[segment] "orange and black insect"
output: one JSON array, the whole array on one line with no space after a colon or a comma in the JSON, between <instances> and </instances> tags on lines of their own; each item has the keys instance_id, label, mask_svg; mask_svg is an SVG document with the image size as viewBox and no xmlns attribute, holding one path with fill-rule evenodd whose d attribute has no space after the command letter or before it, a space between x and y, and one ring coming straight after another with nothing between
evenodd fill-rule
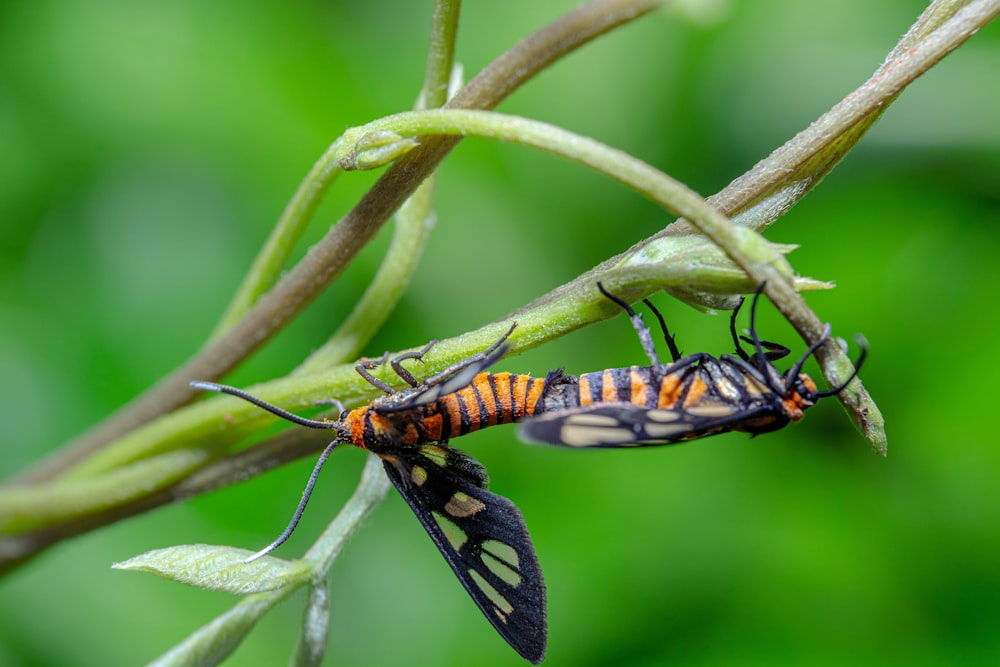
<instances>
[{"instance_id":1,"label":"orange and black insect","mask_svg":"<svg viewBox=\"0 0 1000 667\"><path fill-rule=\"evenodd\" d=\"M388 477L418 518L466 590L497 631L521 656L536 664L544 657L546 642L546 598L543 577L523 516L513 502L488 490L488 476L484 467L464 452L446 445L448 438L497 423L510 423L534 413L549 381L502 373L481 375L480 369L489 366L505 353L504 343L514 327L486 351L464 360L420 384L400 363L407 359L420 359L431 347L388 360L395 373L412 387L398 392L368 372L388 359L361 362L355 367L366 380L388 394L365 406L342 413L337 421L309 420L267 403L237 388L198 381L191 386L235 395L298 425L335 430L336 436L319 458L290 524L277 540L247 560L254 560L270 552L286 540L298 523L322 466L336 445L344 442L370 451L381 458ZM470 391L484 402L469 401Z\"/></svg>"},{"instance_id":2,"label":"orange and black insect","mask_svg":"<svg viewBox=\"0 0 1000 667\"><path fill-rule=\"evenodd\" d=\"M756 308L763 286L757 290L750 311L750 338L738 336L735 323L741 304L733 312L730 329L738 356L698 354L682 357L659 311L645 300L658 319L673 362L661 365L649 330L629 304L598 286L599 290L627 312L652 365L613 369L573 376L556 369L543 378L485 371L507 351L504 344L514 327L484 352L464 360L421 383L400 363L407 359L420 359L429 349L357 364L359 374L387 394L364 407L342 412L339 421L308 420L264 402L236 388L210 383L191 383L198 388L224 392L245 399L285 419L304 426L334 430L338 434L319 459L289 527L276 541L251 558L267 554L289 537L305 507L321 466L337 444L349 443L380 456L390 479L410 506L468 592L499 633L521 655L535 664L543 658L546 643L545 588L535 552L521 513L510 500L489 492L486 470L467 454L446 444L449 439L496 424L518 422L524 440L581 448L612 448L676 443L733 430L755 434L773 431L799 419L819 399L840 392L847 384L822 392L802 370L803 364L829 336L829 330L783 375L772 364L790 353L786 347L760 340L755 327ZM385 361L410 388L398 392L368 372ZM849 381L856 375L866 355L865 346ZM740 339L753 345L752 355L742 348Z\"/></svg>"},{"instance_id":3,"label":"orange and black insect","mask_svg":"<svg viewBox=\"0 0 1000 667\"><path fill-rule=\"evenodd\" d=\"M682 357L660 313L647 299L646 303L658 319L673 362L660 364L649 330L630 305L598 286L602 293L623 308L630 317L652 366L609 369L578 376L575 384L564 382L559 385L563 406L521 423L519 433L523 440L579 448L612 448L672 444L729 431L744 431L755 435L776 430L802 418L804 411L822 398L838 393L855 377L867 353L862 339L862 353L851 376L843 385L820 392L811 378L801 371L805 362L830 336L829 324L820 340L815 343L782 375L772 363L790 354L788 347L760 340L755 324L757 304L764 285L757 289L751 306L749 338L737 335L736 321L743 299L733 311L729 325L737 356L723 355L717 358L703 352ZM752 355L743 348L741 341L752 344Z\"/></svg>"}]
</instances>

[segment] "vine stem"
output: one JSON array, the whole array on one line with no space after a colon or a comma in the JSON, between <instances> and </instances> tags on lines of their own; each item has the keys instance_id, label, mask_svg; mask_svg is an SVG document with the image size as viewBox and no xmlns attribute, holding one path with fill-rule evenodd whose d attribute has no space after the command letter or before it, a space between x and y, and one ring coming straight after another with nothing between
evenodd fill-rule
<instances>
[{"instance_id":1,"label":"vine stem","mask_svg":"<svg viewBox=\"0 0 1000 667\"><path fill-rule=\"evenodd\" d=\"M795 290L792 269L778 250L749 227L735 224L685 185L638 159L594 140L542 122L485 111L453 110L437 110L397 114L346 132L340 146L340 163L343 169L378 166L383 155L395 155L391 149L394 140L404 151L412 146L410 137L431 134L485 137L533 146L586 165L635 189L673 213L682 217L716 245L758 285L764 282L770 298L810 345L822 337L824 325ZM887 444L881 413L859 380L854 379L848 390L838 395L860 430L878 454L885 455ZM854 371L845 352L832 342L824 346L824 356L819 358L830 386L837 386Z\"/></svg>"},{"instance_id":2,"label":"vine stem","mask_svg":"<svg viewBox=\"0 0 1000 667\"><path fill-rule=\"evenodd\" d=\"M256 302L252 309L223 335L206 345L199 353L106 420L66 444L51 457L18 478L18 484L55 478L112 440L192 400L195 394L188 384L193 380L215 380L225 375L278 332L321 293L371 239L392 214L458 143L457 137L431 141L391 166L364 196L284 278ZM562 57L608 31L643 16L662 4L654 0L593 0L565 14L512 47L476 76L447 105L452 108L493 108L540 71Z\"/></svg>"},{"instance_id":3,"label":"vine stem","mask_svg":"<svg viewBox=\"0 0 1000 667\"><path fill-rule=\"evenodd\" d=\"M295 375L315 373L357 356L391 314L416 271L434 227L435 217L432 206L437 180L436 172L429 176L405 202L395 216L395 226L390 244L373 279L349 315L330 338L294 370ZM438 108L446 102L454 65L455 45L461 3L457 0L438 0L435 7L424 85L416 105L418 109ZM337 151L342 151L339 140L334 145Z\"/></svg>"},{"instance_id":4,"label":"vine stem","mask_svg":"<svg viewBox=\"0 0 1000 667\"><path fill-rule=\"evenodd\" d=\"M767 223L789 197L802 197L836 162L840 151L846 152L901 88L940 59L1000 12L1000 2L987 0L964 3L942 0L934 2L870 81L796 138L806 137L795 153L790 142L710 201L716 201L727 213L740 212L740 220L752 227ZM599 278L613 272L607 283L613 290L625 284L630 297L651 292L661 286L681 286L690 267L665 268L645 259L665 252L683 255L691 250L677 244L692 241L690 236L675 236L682 227L675 225L633 247L630 251L611 259L572 282L557 289L511 316L521 323L515 345L518 350L608 315L587 290ZM64 524L50 526L39 542L34 533L16 537L26 545L17 552L24 557L61 538L107 522L115 511L121 516L131 513L118 504L105 513L83 514L82 500L94 499L96 494L55 485L28 489L39 492L37 508L43 515L69 506L78 510L76 514L64 514ZM189 448L198 449L211 434L191 435L208 418L216 420L230 413L226 404L211 401L171 416L170 421L159 420L130 434L131 446L140 446L143 438L164 456L190 436ZM336 369L322 379L309 374L268 384L266 396L318 396L322 385L327 393L335 386L362 395L348 379L350 369ZM495 325L458 338L437 348L444 366L447 360L489 340ZM150 478L138 479L154 492L185 466L205 466L202 454L195 454L195 464L172 457L162 469L169 471L150 488ZM240 437L241 429L254 426L245 420L221 438L220 448ZM737 292L738 278L726 272L728 283L715 279L715 284ZM782 182L766 180L778 172L807 186L795 189L793 180ZM740 190L742 203L727 203L726 197ZM219 479L233 472L220 460ZM134 460L143 453L139 448L120 460ZM775 161L783 155L793 167L782 167ZM768 183L777 183L777 193L767 191ZM410 154L399 161L405 165L415 160ZM197 494L203 487L196 484L187 491ZM816 140L841 136L842 142ZM26 519L45 522L46 518L37 515ZM553 335L551 322L559 323ZM100 465L92 471L101 475ZM756 190L756 199L747 194Z\"/></svg>"}]
</instances>

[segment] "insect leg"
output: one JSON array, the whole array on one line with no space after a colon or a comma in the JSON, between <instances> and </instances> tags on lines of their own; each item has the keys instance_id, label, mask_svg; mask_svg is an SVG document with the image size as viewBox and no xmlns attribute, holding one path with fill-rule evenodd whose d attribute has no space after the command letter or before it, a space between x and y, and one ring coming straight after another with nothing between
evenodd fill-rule
<instances>
[{"instance_id":1,"label":"insect leg","mask_svg":"<svg viewBox=\"0 0 1000 667\"><path fill-rule=\"evenodd\" d=\"M463 389L471 384L476 376L488 368L506 353L507 347L503 345L516 326L516 322L502 337L485 350L460 361L424 380L422 384L397 396L391 396L380 401L376 407L377 412L396 412L410 409L419 405L427 405L447 395Z\"/></svg>"},{"instance_id":2,"label":"insect leg","mask_svg":"<svg viewBox=\"0 0 1000 667\"><path fill-rule=\"evenodd\" d=\"M431 340L421 349L417 351L405 352L391 359L390 363L394 371L401 379L412 387L416 387L420 384L413 375L401 365L402 360L414 359L422 362L423 357L438 341L436 340Z\"/></svg>"},{"instance_id":3,"label":"insect leg","mask_svg":"<svg viewBox=\"0 0 1000 667\"><path fill-rule=\"evenodd\" d=\"M371 385L388 394L392 394L396 392L392 387L383 381L373 376L369 371L386 363L389 354L387 350L379 359L369 359L358 362L355 366L356 372Z\"/></svg>"},{"instance_id":4,"label":"insect leg","mask_svg":"<svg viewBox=\"0 0 1000 667\"><path fill-rule=\"evenodd\" d=\"M658 310L648 299L644 299L643 303L651 310L658 320L673 361L674 362L678 361L681 357L680 352L676 345L675 336L670 333L662 315Z\"/></svg>"},{"instance_id":5,"label":"insect leg","mask_svg":"<svg viewBox=\"0 0 1000 667\"><path fill-rule=\"evenodd\" d=\"M456 374L460 371L474 364L478 364L483 367L487 367L501 355L494 357L494 353L506 342L518 324L515 322L499 339L483 351L468 357L452 365L438 373L424 380L423 385L435 385ZM488 361L489 359L489 363L479 363Z\"/></svg>"},{"instance_id":6,"label":"insect leg","mask_svg":"<svg viewBox=\"0 0 1000 667\"><path fill-rule=\"evenodd\" d=\"M745 300L742 296L731 313L730 324L730 331L735 348L736 353L742 361L750 362L750 357L743 348L741 344L741 337L738 333L736 327L736 322L738 314ZM743 336L742 340L747 340ZM753 342L749 340L745 342Z\"/></svg>"},{"instance_id":7,"label":"insect leg","mask_svg":"<svg viewBox=\"0 0 1000 667\"><path fill-rule=\"evenodd\" d=\"M597 286L600 292L607 298L625 310L631 320L633 326L638 335L642 346L648 357L653 365L661 365L654 346L650 332L643 322L641 316L635 312L627 302L605 290L601 282L597 282ZM673 346L670 353L674 354Z\"/></svg>"},{"instance_id":8,"label":"insect leg","mask_svg":"<svg viewBox=\"0 0 1000 667\"><path fill-rule=\"evenodd\" d=\"M754 348L754 356L746 360L750 366L756 367L764 379L768 387L778 395L782 396L786 393L783 387L778 386L780 378L768 370L769 366L768 358L761 341L756 326L756 314L760 297L766 285L766 280L756 288L750 309L750 326L749 330ZM741 356L746 354L740 351Z\"/></svg>"},{"instance_id":9,"label":"insect leg","mask_svg":"<svg viewBox=\"0 0 1000 667\"><path fill-rule=\"evenodd\" d=\"M741 297L735 308L732 311L730 322L730 331L736 350L737 355L744 361L753 364L753 359L742 347L740 341L755 345L754 340L746 336L742 336L737 333L736 326L736 322L737 316L745 300ZM788 348L777 343L760 340L760 344L766 351L764 354L763 359L769 362L775 361L785 357L791 352Z\"/></svg>"},{"instance_id":10,"label":"insect leg","mask_svg":"<svg viewBox=\"0 0 1000 667\"><path fill-rule=\"evenodd\" d=\"M388 361L397 376L412 387L417 387L419 383L410 371L401 366L401 362L410 359L422 360L423 356L436 344L437 340L432 340L419 350L402 353L390 359L388 350L380 358L364 360L355 365L355 369L368 383L388 394L395 394L395 390L387 383L373 376L369 371L383 365Z\"/></svg>"},{"instance_id":11,"label":"insect leg","mask_svg":"<svg viewBox=\"0 0 1000 667\"><path fill-rule=\"evenodd\" d=\"M337 399L331 398L327 398L314 402L314 405L320 406L321 405L330 405L337 408L341 415L345 412L345 408L342 402Z\"/></svg>"}]
</instances>

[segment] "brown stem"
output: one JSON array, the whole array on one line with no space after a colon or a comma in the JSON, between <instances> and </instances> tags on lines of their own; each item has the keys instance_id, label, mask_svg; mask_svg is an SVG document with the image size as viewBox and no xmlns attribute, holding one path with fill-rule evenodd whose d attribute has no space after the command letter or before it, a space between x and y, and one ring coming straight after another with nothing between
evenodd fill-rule
<instances>
[{"instance_id":1,"label":"brown stem","mask_svg":"<svg viewBox=\"0 0 1000 667\"><path fill-rule=\"evenodd\" d=\"M280 330L320 294L368 242L392 214L461 139L436 137L427 139L423 145L392 165L349 213L269 292L263 296L248 314L224 336L210 344L176 370L106 420L65 445L56 454L16 480L24 484L54 478L107 443L141 425L193 400L194 393L188 384L191 380L213 380L224 376ZM512 47L471 80L446 106L454 108L492 108L548 65L606 32L650 12L661 3L651 0L594 0L567 13Z\"/></svg>"},{"instance_id":2,"label":"brown stem","mask_svg":"<svg viewBox=\"0 0 1000 667\"><path fill-rule=\"evenodd\" d=\"M98 513L71 518L56 524L25 533L0 537L0 577L16 568L51 545L70 538L167 504L184 501L198 495L253 478L281 465L315 453L329 443L331 436L329 431L317 431L304 428L292 428L232 455L218 460L180 481L134 501L112 507Z\"/></svg>"}]
</instances>

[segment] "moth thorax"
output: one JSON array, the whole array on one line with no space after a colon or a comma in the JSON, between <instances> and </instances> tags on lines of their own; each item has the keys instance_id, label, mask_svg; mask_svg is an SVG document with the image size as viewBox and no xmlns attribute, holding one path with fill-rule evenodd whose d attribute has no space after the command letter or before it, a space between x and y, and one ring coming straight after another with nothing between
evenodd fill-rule
<instances>
[{"instance_id":1,"label":"moth thorax","mask_svg":"<svg viewBox=\"0 0 1000 667\"><path fill-rule=\"evenodd\" d=\"M360 448L366 449L368 445L366 441L366 423L369 416L377 417L377 413L371 412L367 406L363 406L349 412L342 420L342 426L338 429L347 441Z\"/></svg>"},{"instance_id":2,"label":"moth thorax","mask_svg":"<svg viewBox=\"0 0 1000 667\"><path fill-rule=\"evenodd\" d=\"M805 410L815 404L815 396L817 388L813 380L807 375L803 373L795 379L783 399L784 408L786 415L791 422L799 421L803 416Z\"/></svg>"}]
</instances>

